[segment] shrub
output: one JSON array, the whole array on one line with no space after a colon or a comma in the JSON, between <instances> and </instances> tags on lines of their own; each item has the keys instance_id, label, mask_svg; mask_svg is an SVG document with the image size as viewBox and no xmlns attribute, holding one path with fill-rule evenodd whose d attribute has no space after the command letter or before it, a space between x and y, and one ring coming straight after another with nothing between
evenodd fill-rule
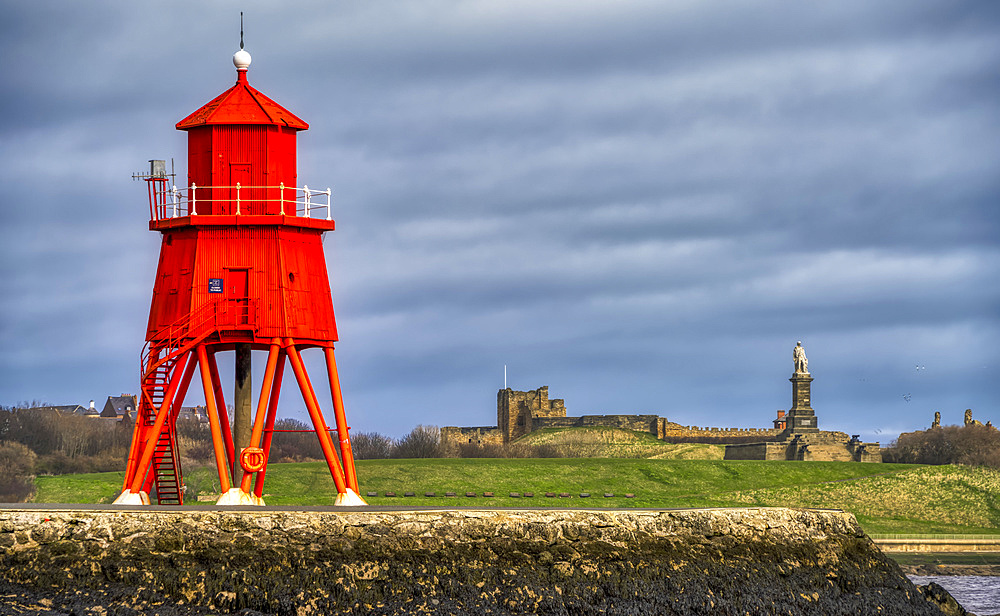
<instances>
[{"instance_id":1,"label":"shrub","mask_svg":"<svg viewBox=\"0 0 1000 616\"><path fill-rule=\"evenodd\" d=\"M938 427L927 430L902 434L883 451L883 461L888 462L926 464L960 464L1000 468L1000 432L994 426L968 425Z\"/></svg>"},{"instance_id":2,"label":"shrub","mask_svg":"<svg viewBox=\"0 0 1000 616\"><path fill-rule=\"evenodd\" d=\"M8 441L0 441L0 468L5 470L0 476L0 502L26 502L35 492L33 472L36 455L27 447L20 443Z\"/></svg>"},{"instance_id":3,"label":"shrub","mask_svg":"<svg viewBox=\"0 0 1000 616\"><path fill-rule=\"evenodd\" d=\"M324 458L317 436L312 427L298 420L288 418L275 421L274 430L269 457L270 462L295 462L320 460ZM279 430L287 430L291 432L279 432ZM334 443L338 440L334 438Z\"/></svg>"},{"instance_id":4,"label":"shrub","mask_svg":"<svg viewBox=\"0 0 1000 616\"><path fill-rule=\"evenodd\" d=\"M35 474L56 474L124 469L132 433L132 425L45 410L17 408L0 409L0 440L20 443L37 454Z\"/></svg>"},{"instance_id":5,"label":"shrub","mask_svg":"<svg viewBox=\"0 0 1000 616\"><path fill-rule=\"evenodd\" d=\"M408 434L397 441L392 453L392 458L430 458L443 457L443 448L442 448L439 428L435 426L418 425Z\"/></svg>"},{"instance_id":6,"label":"shrub","mask_svg":"<svg viewBox=\"0 0 1000 616\"><path fill-rule=\"evenodd\" d=\"M354 455L355 459L386 459L392 457L393 450L395 445L393 439L387 436L374 432L361 432L351 436L351 448Z\"/></svg>"}]
</instances>

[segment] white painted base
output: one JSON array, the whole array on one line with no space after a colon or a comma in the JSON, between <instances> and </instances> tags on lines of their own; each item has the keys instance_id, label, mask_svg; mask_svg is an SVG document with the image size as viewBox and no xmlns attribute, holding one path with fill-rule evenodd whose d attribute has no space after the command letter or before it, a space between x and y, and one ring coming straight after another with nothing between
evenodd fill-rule
<instances>
[{"instance_id":1,"label":"white painted base","mask_svg":"<svg viewBox=\"0 0 1000 616\"><path fill-rule=\"evenodd\" d=\"M347 488L345 493L339 493L335 502L335 506L367 506L367 503L356 493L351 488Z\"/></svg>"},{"instance_id":2,"label":"white painted base","mask_svg":"<svg viewBox=\"0 0 1000 616\"><path fill-rule=\"evenodd\" d=\"M113 502L113 504L120 505L150 505L149 495L143 491L139 491L138 493L134 493L129 490L124 490Z\"/></svg>"},{"instance_id":3,"label":"white painted base","mask_svg":"<svg viewBox=\"0 0 1000 616\"><path fill-rule=\"evenodd\" d=\"M264 506L264 502L262 498L256 496L255 494L243 492L238 488L231 488L217 500L216 505L223 506L241 506L245 505L254 506Z\"/></svg>"}]
</instances>

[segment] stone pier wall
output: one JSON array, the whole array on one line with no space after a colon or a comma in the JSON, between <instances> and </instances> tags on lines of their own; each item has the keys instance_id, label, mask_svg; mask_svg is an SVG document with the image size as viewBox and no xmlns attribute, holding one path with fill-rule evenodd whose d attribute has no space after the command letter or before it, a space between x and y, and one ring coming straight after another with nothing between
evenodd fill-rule
<instances>
[{"instance_id":1,"label":"stone pier wall","mask_svg":"<svg viewBox=\"0 0 1000 616\"><path fill-rule=\"evenodd\" d=\"M41 592L48 607L83 611L89 601L167 615L172 609L231 612L246 608L282 615L339 614L660 614L933 615L940 614L862 532L852 515L837 511L764 508L693 510L416 510L294 511L275 508L244 510L52 510L24 508L0 510L0 591L9 601Z\"/></svg>"}]
</instances>

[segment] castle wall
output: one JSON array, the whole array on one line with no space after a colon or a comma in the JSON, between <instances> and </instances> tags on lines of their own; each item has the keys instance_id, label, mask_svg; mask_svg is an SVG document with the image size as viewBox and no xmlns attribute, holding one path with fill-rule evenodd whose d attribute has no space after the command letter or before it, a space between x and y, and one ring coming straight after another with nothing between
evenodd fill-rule
<instances>
[{"instance_id":1,"label":"castle wall","mask_svg":"<svg viewBox=\"0 0 1000 616\"><path fill-rule=\"evenodd\" d=\"M767 442L735 444L726 446L724 459L729 460L786 460L788 455L788 447L787 443Z\"/></svg>"},{"instance_id":2,"label":"castle wall","mask_svg":"<svg viewBox=\"0 0 1000 616\"><path fill-rule=\"evenodd\" d=\"M615 414L613 415L586 415L579 417L576 426L581 427L601 426L606 427L611 427L649 433L655 435L657 434L657 426L660 418L655 415L633 415Z\"/></svg>"},{"instance_id":3,"label":"castle wall","mask_svg":"<svg viewBox=\"0 0 1000 616\"><path fill-rule=\"evenodd\" d=\"M580 418L572 417L556 417L554 418L534 418L532 422L534 430L537 430L545 428L559 428L578 427L577 423Z\"/></svg>"},{"instance_id":4,"label":"castle wall","mask_svg":"<svg viewBox=\"0 0 1000 616\"><path fill-rule=\"evenodd\" d=\"M441 442L442 446L448 449L453 449L462 444L493 445L503 444L503 435L500 429L494 426L472 427L458 427L450 426L440 428Z\"/></svg>"},{"instance_id":5,"label":"castle wall","mask_svg":"<svg viewBox=\"0 0 1000 616\"><path fill-rule=\"evenodd\" d=\"M665 425L670 422L665 422L659 438L667 442L694 442L718 444L749 442L764 442L776 440L781 433L778 429L700 427L694 426L680 426L676 424Z\"/></svg>"},{"instance_id":6,"label":"castle wall","mask_svg":"<svg viewBox=\"0 0 1000 616\"><path fill-rule=\"evenodd\" d=\"M798 459L805 461L824 461L847 462L854 461L853 454L850 447L844 444L829 444L827 445L810 445L800 450Z\"/></svg>"}]
</instances>

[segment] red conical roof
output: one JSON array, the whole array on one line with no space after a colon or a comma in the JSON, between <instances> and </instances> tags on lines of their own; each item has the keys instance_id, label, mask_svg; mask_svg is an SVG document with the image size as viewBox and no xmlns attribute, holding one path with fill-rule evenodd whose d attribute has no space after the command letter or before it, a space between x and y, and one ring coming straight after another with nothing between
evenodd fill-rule
<instances>
[{"instance_id":1,"label":"red conical roof","mask_svg":"<svg viewBox=\"0 0 1000 616\"><path fill-rule=\"evenodd\" d=\"M248 84L245 70L239 70L236 84L176 124L176 129L185 130L205 125L213 125L260 124L286 126L298 130L308 129L308 124Z\"/></svg>"}]
</instances>

